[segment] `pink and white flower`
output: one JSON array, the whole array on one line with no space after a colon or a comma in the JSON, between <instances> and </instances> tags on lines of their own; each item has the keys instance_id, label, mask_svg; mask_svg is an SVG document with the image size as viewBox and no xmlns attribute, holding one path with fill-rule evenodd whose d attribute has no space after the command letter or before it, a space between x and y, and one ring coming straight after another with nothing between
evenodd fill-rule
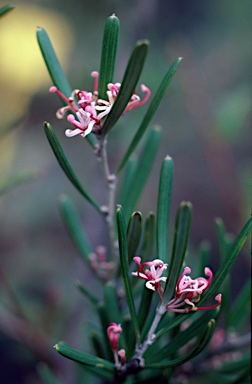
<instances>
[{"instance_id":1,"label":"pink and white flower","mask_svg":"<svg viewBox=\"0 0 252 384\"><path fill-rule=\"evenodd\" d=\"M163 288L161 284L161 282L166 282L167 278L162 276L163 272L167 269L168 264L164 263L162 260L158 259L149 262L145 262L141 264L141 258L137 256L132 259L136 262L138 266L138 271L136 272L132 272L132 275L140 278L144 280L146 280L146 284L145 284L147 288L157 292L160 299L161 301L163 293Z\"/></svg>"},{"instance_id":2,"label":"pink and white flower","mask_svg":"<svg viewBox=\"0 0 252 384\"><path fill-rule=\"evenodd\" d=\"M68 98L59 90L54 86L51 87L49 91L56 94L64 101L66 105L58 110L56 113L57 118L62 119L68 114L67 118L68 122L72 124L75 129L67 129L65 133L69 138L79 134L83 137L87 136L91 132L99 134L101 132L104 121L104 119L109 113L118 95L121 86L120 82L115 84L109 83L107 92L108 100L98 99L98 80L99 74L95 70L90 74L94 79L94 83L93 92L82 91L77 89L73 91L71 96ZM123 114L133 109L141 106L147 102L151 93L149 89L145 85L141 85L141 89L145 94L144 100L140 100L140 97L134 93L131 98L124 111Z\"/></svg>"},{"instance_id":3,"label":"pink and white flower","mask_svg":"<svg viewBox=\"0 0 252 384\"><path fill-rule=\"evenodd\" d=\"M176 288L175 298L170 301L167 305L166 308L168 311L182 313L187 313L192 311L203 310L209 310L213 309L217 307L221 304L221 294L218 294L214 299L218 302L214 305L209 307L197 307L196 305L199 301L203 292L208 289L212 282L213 274L211 270L207 266L204 271L208 279L201 277L194 279L187 275L191 273L191 269L189 267L185 267L184 270L177 283Z\"/></svg>"}]
</instances>

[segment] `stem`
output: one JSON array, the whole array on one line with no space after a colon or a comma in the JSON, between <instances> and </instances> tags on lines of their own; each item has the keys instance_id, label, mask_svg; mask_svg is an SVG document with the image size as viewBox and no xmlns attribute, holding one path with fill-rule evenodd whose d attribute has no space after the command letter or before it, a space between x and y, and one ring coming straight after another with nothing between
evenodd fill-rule
<instances>
[{"instance_id":1,"label":"stem","mask_svg":"<svg viewBox=\"0 0 252 384\"><path fill-rule=\"evenodd\" d=\"M142 358L142 357L147 348L154 343L155 339L155 335L154 333L162 317L166 310L164 306L160 305L161 306L158 306L156 310L156 314L154 319L147 336L145 340L142 344L136 346L136 348L135 353L133 358L139 359L141 362Z\"/></svg>"},{"instance_id":2,"label":"stem","mask_svg":"<svg viewBox=\"0 0 252 384\"><path fill-rule=\"evenodd\" d=\"M115 226L114 222L115 208L115 202L116 182L117 180L115 175L110 173L107 152L107 138L105 137L101 144L100 150L101 152L101 158L106 179L108 188L108 201L107 210L108 208L106 220L108 226L109 242L109 246L108 259L116 260L115 233Z\"/></svg>"}]
</instances>

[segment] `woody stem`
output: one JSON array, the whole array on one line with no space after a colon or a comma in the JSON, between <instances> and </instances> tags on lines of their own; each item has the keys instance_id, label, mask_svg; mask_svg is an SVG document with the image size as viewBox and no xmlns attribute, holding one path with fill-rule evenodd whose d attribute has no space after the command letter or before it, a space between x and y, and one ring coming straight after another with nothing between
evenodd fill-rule
<instances>
[{"instance_id":1,"label":"woody stem","mask_svg":"<svg viewBox=\"0 0 252 384\"><path fill-rule=\"evenodd\" d=\"M162 317L166 310L165 311L165 307L160 305L161 306L158 306L156 310L156 314L154 319L147 336L145 340L142 344L137 345L135 351L134 358L141 360L144 353L146 351L148 347L154 343L155 339L155 335L154 333Z\"/></svg>"},{"instance_id":2,"label":"woody stem","mask_svg":"<svg viewBox=\"0 0 252 384\"><path fill-rule=\"evenodd\" d=\"M117 180L115 175L111 174L108 161L107 150L107 137L101 142L101 158L103 166L104 172L106 178L108 190L108 203L107 205L108 211L106 219L108 227L109 241L109 258L115 260L116 253L115 240L115 228L114 224L115 206L115 202L116 182Z\"/></svg>"}]
</instances>

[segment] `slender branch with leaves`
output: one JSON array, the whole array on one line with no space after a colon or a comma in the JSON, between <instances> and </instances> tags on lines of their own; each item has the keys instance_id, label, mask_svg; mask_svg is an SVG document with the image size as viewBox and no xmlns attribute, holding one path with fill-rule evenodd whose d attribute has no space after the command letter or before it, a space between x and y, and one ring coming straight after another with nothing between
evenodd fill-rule
<instances>
[{"instance_id":1,"label":"slender branch with leaves","mask_svg":"<svg viewBox=\"0 0 252 384\"><path fill-rule=\"evenodd\" d=\"M96 201L74 172L52 127L48 122L44 123L45 134L60 166L69 180L82 196L104 219L108 242L107 250L104 246L93 249L82 230L78 213L71 198L65 195L60 198L60 207L65 224L88 269L102 282L104 290L103 302L81 282L76 285L95 310L100 323L100 332L94 329L90 340L94 350L93 355L60 342L54 346L58 353L83 365L87 370L105 382L118 383L148 383L155 379L161 382L177 382L186 362L192 362L189 366L203 377L210 372L212 382L235 382L241 378L248 380L248 352L245 348L236 360L232 357L236 370L231 377L225 374L228 364L224 358L218 369L214 369L213 359L209 360L207 369L204 357L210 356L208 344L214 340L214 333L219 316L226 309L229 314L226 319L230 327L236 327L240 321L239 302L230 308L226 308L227 282L230 271L251 231L252 219L248 220L234 242L227 244L225 227L220 219L216 222L221 258L220 266L215 275L209 267L199 260L202 277L191 278L196 272L186 264L192 214L191 202L181 202L177 214L171 255L168 242L170 230L169 223L174 167L172 158L166 155L161 166L156 215L151 211L145 220L139 212L134 210L142 193L156 155L162 134L162 127L149 127L169 85L179 66L182 58L177 58L165 74L153 97L147 85L139 86L144 96L138 96L138 81L143 70L149 45L147 40L138 41L131 54L121 83L115 82L114 77L119 30L119 19L113 14L105 23L99 74L96 70L91 73L94 82L93 91L78 89L72 90L62 70L53 47L45 30L40 27L37 31L37 39L53 84L49 91L59 96L64 105L55 113L59 119L66 119L69 125L65 133L69 140L69 146L74 146L72 136L78 136L90 144L94 152L94 160L101 163L107 188L105 201ZM115 128L117 122L136 108L141 108L143 104L149 105L128 147L114 171L109 161L107 143ZM146 134L142 152L138 159L132 155ZM124 169L121 194L117 190L117 180ZM230 348L235 352L235 344ZM179 372L177 366L183 367Z\"/></svg>"}]
</instances>

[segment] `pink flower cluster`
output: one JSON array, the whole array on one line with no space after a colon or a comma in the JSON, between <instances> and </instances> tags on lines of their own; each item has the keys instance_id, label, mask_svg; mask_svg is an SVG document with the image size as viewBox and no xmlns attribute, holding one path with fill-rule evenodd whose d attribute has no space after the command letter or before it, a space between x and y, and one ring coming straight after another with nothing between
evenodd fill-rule
<instances>
[{"instance_id":1,"label":"pink flower cluster","mask_svg":"<svg viewBox=\"0 0 252 384\"><path fill-rule=\"evenodd\" d=\"M175 296L166 306L167 311L183 313L200 310L210 310L218 307L221 303L221 294L218 294L214 299L218 302L214 305L209 307L197 307L196 305L199 301L203 292L211 285L213 274L209 268L205 267L205 275L209 278L199 277L193 280L189 275L191 271L190 267L185 267L183 272L177 282ZM137 263L138 268L137 272L132 272L132 275L144 280L146 280L146 288L156 291L161 301L162 301L163 289L161 282L167 282L167 277L162 276L163 272L167 269L168 265L161 260L157 259L149 262L145 262L141 264L141 258L135 256L133 260Z\"/></svg>"},{"instance_id":2,"label":"pink flower cluster","mask_svg":"<svg viewBox=\"0 0 252 384\"><path fill-rule=\"evenodd\" d=\"M138 271L136 272L132 272L132 275L140 278L144 280L146 280L146 284L145 284L147 288L157 292L161 301L163 293L163 288L161 284L161 281L166 282L167 278L161 276L163 273L167 268L168 264L163 263L163 261L158 259L153 260L155 261L148 262L144 262L141 266L141 258L137 256L132 259L137 263L138 267Z\"/></svg>"},{"instance_id":3,"label":"pink flower cluster","mask_svg":"<svg viewBox=\"0 0 252 384\"><path fill-rule=\"evenodd\" d=\"M56 114L57 118L63 119L68 112L67 118L68 122L72 124L75 129L67 129L65 133L69 138L79 134L83 137L87 136L91 132L100 134L104 119L109 113L119 92L121 85L120 83L108 84L107 89L108 87L107 94L108 100L98 99L98 80L99 74L95 70L90 74L94 79L94 84L93 93L79 90L77 89L73 91L71 97L67 98L63 93L54 86L50 87L50 92L56 94L64 101L66 105L58 110ZM141 89L145 94L144 100L140 100L140 97L134 93L131 98L124 111L124 113L133 109L141 106L147 102L151 93L149 89L145 85L141 85Z\"/></svg>"},{"instance_id":4,"label":"pink flower cluster","mask_svg":"<svg viewBox=\"0 0 252 384\"><path fill-rule=\"evenodd\" d=\"M189 267L185 267L184 270L177 283L176 288L175 298L168 303L166 307L167 310L173 312L187 313L192 311L203 310L209 310L213 309L217 307L221 304L221 294L218 294L214 299L218 302L214 305L209 307L197 307L196 305L199 301L203 292L208 289L212 282L213 274L210 269L206 267L204 271L208 279L201 277L194 279L187 275L191 273L191 269Z\"/></svg>"}]
</instances>

